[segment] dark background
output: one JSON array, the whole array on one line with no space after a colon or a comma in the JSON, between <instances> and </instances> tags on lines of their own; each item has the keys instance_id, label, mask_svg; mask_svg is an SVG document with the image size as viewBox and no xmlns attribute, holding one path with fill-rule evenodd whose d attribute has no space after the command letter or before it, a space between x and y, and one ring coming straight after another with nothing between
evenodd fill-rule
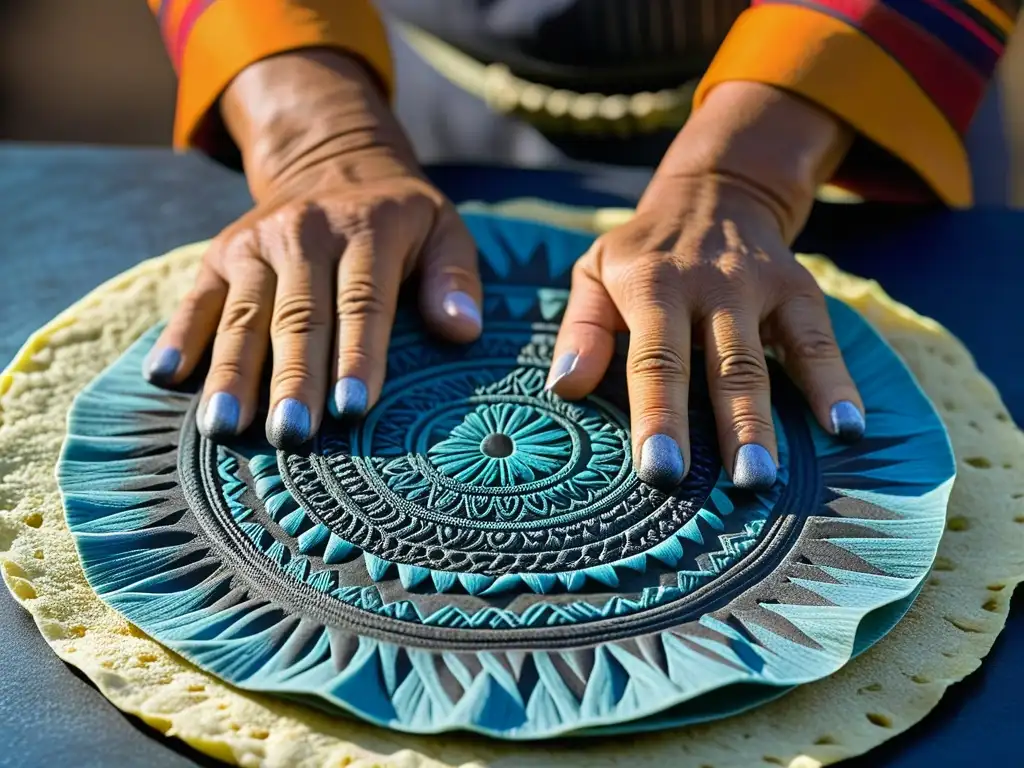
<instances>
[{"instance_id":1,"label":"dark background","mask_svg":"<svg viewBox=\"0 0 1024 768\"><path fill-rule=\"evenodd\" d=\"M174 76L145 0L0 0L0 140L151 145L166 145L170 143L175 91Z\"/></svg>"},{"instance_id":2,"label":"dark background","mask_svg":"<svg viewBox=\"0 0 1024 768\"><path fill-rule=\"evenodd\" d=\"M167 146L170 142L174 104L174 76L145 0L0 0L0 140ZM994 131L1011 136L1007 152L993 154L992 171L982 171L982 177L1007 176L1005 193L979 195L979 202L1010 202L1024 208L1024 45L1015 40L1004 59L999 84L1001 91L1000 106L986 110L990 129L973 133L974 146L991 145ZM1008 154L1011 173L1004 172Z\"/></svg>"}]
</instances>

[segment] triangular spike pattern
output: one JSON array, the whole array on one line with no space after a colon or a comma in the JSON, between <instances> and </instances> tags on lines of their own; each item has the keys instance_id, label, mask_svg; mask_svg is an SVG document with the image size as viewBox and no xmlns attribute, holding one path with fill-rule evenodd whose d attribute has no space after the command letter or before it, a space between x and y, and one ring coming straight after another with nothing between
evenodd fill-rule
<instances>
[{"instance_id":1,"label":"triangular spike pattern","mask_svg":"<svg viewBox=\"0 0 1024 768\"><path fill-rule=\"evenodd\" d=\"M554 587L557 580L555 575L551 574L521 574L520 578L535 594L545 594L550 592Z\"/></svg>"},{"instance_id":2,"label":"triangular spike pattern","mask_svg":"<svg viewBox=\"0 0 1024 768\"><path fill-rule=\"evenodd\" d=\"M365 551L363 555L367 572L372 580L376 582L383 581L394 564Z\"/></svg>"},{"instance_id":3,"label":"triangular spike pattern","mask_svg":"<svg viewBox=\"0 0 1024 768\"><path fill-rule=\"evenodd\" d=\"M307 555L321 555L324 553L326 544L330 536L330 529L322 523L319 523L301 534L298 538L299 551Z\"/></svg>"},{"instance_id":4,"label":"triangular spike pattern","mask_svg":"<svg viewBox=\"0 0 1024 768\"><path fill-rule=\"evenodd\" d=\"M495 578L482 574L466 573L458 574L458 580L469 594L474 595L480 594L488 588L494 582Z\"/></svg>"},{"instance_id":5,"label":"triangular spike pattern","mask_svg":"<svg viewBox=\"0 0 1024 768\"><path fill-rule=\"evenodd\" d=\"M304 512L302 509L297 509L291 512L282 519L279 524L284 531L291 537L297 537L301 528L303 523L308 521Z\"/></svg>"},{"instance_id":6,"label":"triangular spike pattern","mask_svg":"<svg viewBox=\"0 0 1024 768\"><path fill-rule=\"evenodd\" d=\"M457 574L446 571L435 571L431 570L431 577L434 587L439 593L449 592L457 582Z\"/></svg>"},{"instance_id":7,"label":"triangular spike pattern","mask_svg":"<svg viewBox=\"0 0 1024 768\"><path fill-rule=\"evenodd\" d=\"M345 562L352 554L354 550L353 545L332 532L327 543L323 558L326 563L334 565Z\"/></svg>"},{"instance_id":8,"label":"triangular spike pattern","mask_svg":"<svg viewBox=\"0 0 1024 768\"><path fill-rule=\"evenodd\" d=\"M399 577L404 588L408 590L412 589L430 577L430 570L423 567L398 563L398 569Z\"/></svg>"}]
</instances>

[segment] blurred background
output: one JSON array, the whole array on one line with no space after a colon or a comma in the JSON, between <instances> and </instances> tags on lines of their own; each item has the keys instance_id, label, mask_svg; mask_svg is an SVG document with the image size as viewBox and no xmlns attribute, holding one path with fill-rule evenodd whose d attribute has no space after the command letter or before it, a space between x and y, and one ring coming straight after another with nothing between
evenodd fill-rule
<instances>
[{"instance_id":1,"label":"blurred background","mask_svg":"<svg viewBox=\"0 0 1024 768\"><path fill-rule=\"evenodd\" d=\"M73 142L132 145L170 145L176 83L154 21L144 0L0 0L0 140L39 142ZM1003 61L998 82L969 141L984 156L977 172L1006 194L978 202L1009 202L1024 207L1024 29L1019 29ZM997 143L1005 149L991 151Z\"/></svg>"},{"instance_id":2,"label":"blurred background","mask_svg":"<svg viewBox=\"0 0 1024 768\"><path fill-rule=\"evenodd\" d=\"M150 145L170 144L176 81L145 0L0 0L0 140Z\"/></svg>"}]
</instances>

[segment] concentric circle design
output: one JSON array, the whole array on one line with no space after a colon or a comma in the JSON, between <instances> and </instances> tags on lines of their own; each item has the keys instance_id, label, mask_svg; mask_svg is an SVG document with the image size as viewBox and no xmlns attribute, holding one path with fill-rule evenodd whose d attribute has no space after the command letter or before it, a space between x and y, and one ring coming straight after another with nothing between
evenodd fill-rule
<instances>
[{"instance_id":1,"label":"concentric circle design","mask_svg":"<svg viewBox=\"0 0 1024 768\"><path fill-rule=\"evenodd\" d=\"M828 674L887 631L909 602L934 558L953 475L952 458L942 425L902 364L861 318L842 304L830 303L833 323L868 410L868 434L858 445L839 444L817 427L782 370L771 369L781 468L776 486L760 495L734 489L722 470L704 378L697 365L690 394L692 459L686 481L670 494L644 485L633 472L622 355L592 396L570 404L543 390L572 262L590 243L583 234L485 215L467 220L478 243L486 286L486 335L473 346L453 347L424 338L414 315L400 312L389 351L389 377L377 407L359 424L327 423L309 450L290 454L273 452L258 428L229 444L213 444L195 431L196 391L165 392L145 384L137 371L157 332L155 328L77 398L59 474L68 516L91 585L105 601L166 645L236 686L332 705L396 729L421 732L468 729L508 738L538 738L593 729L638 730L722 716Z\"/></svg>"}]
</instances>

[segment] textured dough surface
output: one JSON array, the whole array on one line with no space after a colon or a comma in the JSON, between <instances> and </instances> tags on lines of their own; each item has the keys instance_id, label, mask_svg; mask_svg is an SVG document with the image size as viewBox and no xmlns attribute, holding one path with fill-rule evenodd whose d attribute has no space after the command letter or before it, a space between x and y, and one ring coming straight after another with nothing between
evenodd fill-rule
<instances>
[{"instance_id":1,"label":"textured dough surface","mask_svg":"<svg viewBox=\"0 0 1024 768\"><path fill-rule=\"evenodd\" d=\"M802 259L827 292L850 303L881 331L912 369L947 424L958 461L958 476L949 506L947 527L933 572L909 614L883 641L836 674L746 714L710 724L632 737L507 744L468 736L412 737L233 689L161 647L103 604L87 584L65 522L54 469L66 431L65 416L74 396L149 327L166 317L189 284L204 247L196 243L142 264L94 291L33 336L0 379L0 569L13 596L32 614L47 642L61 658L82 670L117 707L215 757L245 766L330 766L407 768L672 766L739 768L759 764L811 768L863 753L923 719L949 686L975 670L1003 627L1013 587L1024 577L1024 474L1016 464L1024 454L1024 437L1012 423L994 387L981 375L964 347L939 325L890 300L875 283L844 274L823 258ZM601 232L630 212L555 208L532 201L518 201L497 211Z\"/></svg>"}]
</instances>

